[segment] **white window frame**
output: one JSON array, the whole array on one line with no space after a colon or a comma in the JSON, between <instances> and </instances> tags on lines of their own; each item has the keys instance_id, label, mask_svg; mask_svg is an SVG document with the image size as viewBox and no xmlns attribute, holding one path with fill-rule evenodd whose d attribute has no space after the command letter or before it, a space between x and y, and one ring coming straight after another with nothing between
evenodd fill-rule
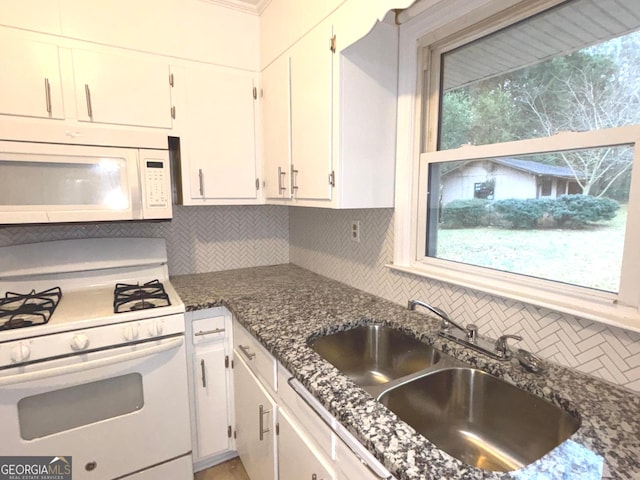
<instances>
[{"instance_id":1,"label":"white window frame","mask_svg":"<svg viewBox=\"0 0 640 480\"><path fill-rule=\"evenodd\" d=\"M438 120L439 87L440 71L432 66L431 58L444 52L528 17L560 2L556 0L529 2L522 8L497 11L482 6L481 0L476 0L460 8L471 14L464 17L443 19L443 25L434 25L433 20L422 21L418 18L401 27L399 77L400 92L417 92L399 97L394 260L390 268L454 284L634 331L640 331L640 221L640 126L628 126L590 132L566 132L550 137L436 151ZM462 264L425 256L427 216L426 194L429 163L570 150L634 144L634 165L631 184L620 286L617 294L475 266ZM441 41L455 34L456 42ZM428 91L429 95L422 96L422 91ZM450 11L455 9L455 5L449 5ZM426 123L426 130L422 125L423 118Z\"/></svg>"}]
</instances>

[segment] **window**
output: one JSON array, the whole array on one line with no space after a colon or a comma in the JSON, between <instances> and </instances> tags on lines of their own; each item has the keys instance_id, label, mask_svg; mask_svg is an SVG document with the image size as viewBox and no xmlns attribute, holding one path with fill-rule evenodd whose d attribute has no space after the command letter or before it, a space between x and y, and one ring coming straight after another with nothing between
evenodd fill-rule
<instances>
[{"instance_id":1,"label":"window","mask_svg":"<svg viewBox=\"0 0 640 480\"><path fill-rule=\"evenodd\" d=\"M640 242L638 218L640 187L634 167L640 147L640 5L634 0L614 0L606 7L593 0L573 0L520 19L511 12L507 27L503 16L483 31L468 29L424 47L423 124L423 143L417 180L412 268L432 277L630 328L640 328L640 272L636 265L640 259L633 246Z\"/></svg>"}]
</instances>

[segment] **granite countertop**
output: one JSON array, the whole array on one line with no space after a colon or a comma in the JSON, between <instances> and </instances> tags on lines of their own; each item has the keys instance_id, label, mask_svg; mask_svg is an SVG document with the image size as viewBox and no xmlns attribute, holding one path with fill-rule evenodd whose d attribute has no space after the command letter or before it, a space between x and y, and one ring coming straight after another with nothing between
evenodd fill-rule
<instances>
[{"instance_id":1,"label":"granite countertop","mask_svg":"<svg viewBox=\"0 0 640 480\"><path fill-rule=\"evenodd\" d=\"M576 479L640 479L640 395L570 369L547 363L543 374L528 373L515 362L500 362L438 337L439 321L426 313L409 311L401 306L292 265L280 265L171 277L171 281L189 311L224 306L366 447L398 479ZM522 469L507 473L491 472L468 466L440 450L356 385L307 346L306 341L310 337L372 323L381 323L399 328L464 362L493 374L561 406L581 419L581 427L569 439L539 460Z\"/></svg>"}]
</instances>

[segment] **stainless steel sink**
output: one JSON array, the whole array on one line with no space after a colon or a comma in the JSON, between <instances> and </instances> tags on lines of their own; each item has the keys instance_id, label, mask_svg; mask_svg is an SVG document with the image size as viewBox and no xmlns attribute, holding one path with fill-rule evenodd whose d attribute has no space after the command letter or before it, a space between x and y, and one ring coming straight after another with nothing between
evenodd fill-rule
<instances>
[{"instance_id":1,"label":"stainless steel sink","mask_svg":"<svg viewBox=\"0 0 640 480\"><path fill-rule=\"evenodd\" d=\"M396 329L379 325L368 325L320 337L310 343L311 348L332 364L345 375L364 388L384 384L392 380L400 378L425 369L439 361L440 357L439 352L428 345Z\"/></svg>"},{"instance_id":2,"label":"stainless steel sink","mask_svg":"<svg viewBox=\"0 0 640 480\"><path fill-rule=\"evenodd\" d=\"M472 466L493 471L510 471L518 469L540 458L573 434L579 428L579 421L565 411L534 395L477 369L469 368L446 368L392 388L381 394L378 400L438 447L458 459Z\"/></svg>"}]
</instances>

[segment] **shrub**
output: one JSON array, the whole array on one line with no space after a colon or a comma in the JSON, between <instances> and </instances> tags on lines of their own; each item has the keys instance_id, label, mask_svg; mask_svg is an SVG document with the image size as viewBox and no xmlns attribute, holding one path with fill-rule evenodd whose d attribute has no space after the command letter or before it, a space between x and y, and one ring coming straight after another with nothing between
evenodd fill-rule
<instances>
[{"instance_id":1,"label":"shrub","mask_svg":"<svg viewBox=\"0 0 640 480\"><path fill-rule=\"evenodd\" d=\"M443 206L441 218L443 228L464 228L484 226L488 226L488 211L487 207L490 201L479 199L470 199L466 200L455 200Z\"/></svg>"},{"instance_id":2,"label":"shrub","mask_svg":"<svg viewBox=\"0 0 640 480\"><path fill-rule=\"evenodd\" d=\"M572 228L582 228L590 223L609 220L614 218L619 207L618 201L607 198L599 198L587 195L581 195L564 195L556 199L550 206L549 213L557 223L561 226Z\"/></svg>"},{"instance_id":3,"label":"shrub","mask_svg":"<svg viewBox=\"0 0 640 480\"><path fill-rule=\"evenodd\" d=\"M498 214L498 218L512 228L520 229L521 228L535 228L540 220L542 219L547 208L548 201L543 199L508 199L495 201L492 205L493 210Z\"/></svg>"}]
</instances>

